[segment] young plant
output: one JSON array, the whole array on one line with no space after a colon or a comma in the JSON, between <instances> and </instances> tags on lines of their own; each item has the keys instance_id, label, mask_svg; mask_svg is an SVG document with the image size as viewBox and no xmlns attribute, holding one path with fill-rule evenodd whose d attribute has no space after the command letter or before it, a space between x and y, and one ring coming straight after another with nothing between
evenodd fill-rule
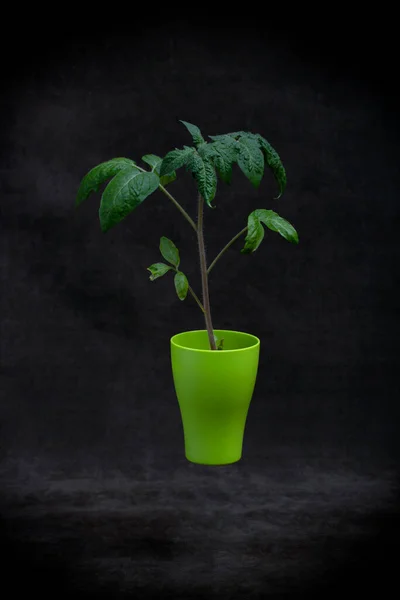
<instances>
[{"instance_id":1,"label":"young plant","mask_svg":"<svg viewBox=\"0 0 400 600\"><path fill-rule=\"evenodd\" d=\"M248 216L247 225L225 245L207 268L203 229L204 203L212 209L217 187L217 175L225 184L231 184L232 166L236 163L255 188L259 187L264 173L265 163L271 169L278 187L278 195L275 199L281 198L286 186L286 172L279 155L266 139L259 134L241 131L209 137L211 142L205 140L197 126L180 120L192 136L193 145L174 149L167 153L163 159L153 154L143 155L142 160L149 168L145 169L129 158L115 158L98 165L88 172L81 182L76 199L77 207L104 183L110 180L101 197L99 212L101 231L106 232L126 217L157 189L164 193L182 214L196 233L200 262L202 294L202 303L191 287L185 274L179 269L180 257L178 249L171 240L163 236L160 240L160 252L167 263L157 262L148 267L151 282L171 271L174 273L174 285L179 299L184 300L189 292L203 312L211 350L223 350L223 339L218 343L213 331L208 284L208 275L219 259L238 238L246 234L242 254L254 253L264 238L266 228L278 233L288 241L297 244L299 240L296 230L290 223L272 210L256 209ZM176 179L176 171L184 166L193 176L198 191L197 224L165 187Z\"/></svg>"}]
</instances>

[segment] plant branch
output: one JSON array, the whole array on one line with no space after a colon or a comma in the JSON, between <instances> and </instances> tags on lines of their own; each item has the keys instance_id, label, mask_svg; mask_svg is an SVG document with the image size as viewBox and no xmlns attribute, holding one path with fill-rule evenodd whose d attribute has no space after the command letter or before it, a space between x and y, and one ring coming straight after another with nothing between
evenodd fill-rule
<instances>
[{"instance_id":1,"label":"plant branch","mask_svg":"<svg viewBox=\"0 0 400 600\"><path fill-rule=\"evenodd\" d=\"M173 202L178 209L183 215L192 227L197 234L197 228L195 223L191 218L187 212L185 210L171 194L160 184L159 187L162 192Z\"/></svg>"},{"instance_id":2,"label":"plant branch","mask_svg":"<svg viewBox=\"0 0 400 600\"><path fill-rule=\"evenodd\" d=\"M207 270L207 274L209 274L211 270L219 259L232 244L247 231L248 227L246 225L246 227L242 229L239 233L230 240L227 244L220 252L212 262L208 268Z\"/></svg>"},{"instance_id":3,"label":"plant branch","mask_svg":"<svg viewBox=\"0 0 400 600\"><path fill-rule=\"evenodd\" d=\"M193 290L189 284L188 289L189 291L200 308L202 310L203 314L205 314L205 310L204 307L198 297Z\"/></svg>"},{"instance_id":4,"label":"plant branch","mask_svg":"<svg viewBox=\"0 0 400 600\"><path fill-rule=\"evenodd\" d=\"M165 189L165 187L160 184L159 183L159 188L174 204L186 219L197 234L197 228L195 223L191 218L190 216L174 197ZM143 172L149 172L148 170L144 169L138 165L135 165L136 168Z\"/></svg>"},{"instance_id":5,"label":"plant branch","mask_svg":"<svg viewBox=\"0 0 400 600\"><path fill-rule=\"evenodd\" d=\"M204 200L200 192L198 195L198 213L197 232L199 253L201 274L204 311L206 326L211 350L217 350L213 329L211 315L209 295L208 284L208 279L203 229L204 204Z\"/></svg>"}]
</instances>

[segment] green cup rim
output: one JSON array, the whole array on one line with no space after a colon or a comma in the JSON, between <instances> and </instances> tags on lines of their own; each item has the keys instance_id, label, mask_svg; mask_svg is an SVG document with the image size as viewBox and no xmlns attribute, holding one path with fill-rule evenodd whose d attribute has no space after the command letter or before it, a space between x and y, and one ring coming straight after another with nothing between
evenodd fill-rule
<instances>
[{"instance_id":1,"label":"green cup rim","mask_svg":"<svg viewBox=\"0 0 400 600\"><path fill-rule=\"evenodd\" d=\"M184 346L176 342L175 339L179 336L186 333L194 333L205 332L208 330L202 329L196 330L189 330L180 332L176 334L170 338L170 343L177 348L183 349L188 351L204 353L224 354L228 353L243 352L248 351L260 346L260 339L256 336L247 332L238 331L234 330L230 330L214 329L214 331L223 334L224 332L229 333L235 333L247 336L253 338L254 342L249 346L242 348L233 349L216 351L209 349L201 349Z\"/></svg>"}]
</instances>

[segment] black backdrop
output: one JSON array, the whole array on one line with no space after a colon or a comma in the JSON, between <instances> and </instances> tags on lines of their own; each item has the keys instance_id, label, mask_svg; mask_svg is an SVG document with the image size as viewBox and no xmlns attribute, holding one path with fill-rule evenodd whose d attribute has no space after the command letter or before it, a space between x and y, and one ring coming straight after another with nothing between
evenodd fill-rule
<instances>
[{"instance_id":1,"label":"black backdrop","mask_svg":"<svg viewBox=\"0 0 400 600\"><path fill-rule=\"evenodd\" d=\"M0 531L3 538L2 580L17 592L37 591L44 597L102 597L240 598L337 596L339 591L385 591L395 580L398 528L398 322L398 133L394 38L388 25L360 15L350 21L329 11L298 21L233 18L205 20L154 19L118 11L118 19L105 15L101 32L93 23L47 27L34 22L20 39L4 46L1 189L1 396ZM230 188L220 182L214 211L205 211L205 235L209 260L244 224L254 208L272 208L294 224L301 240L297 247L270 233L254 256L242 256L238 241L215 268L209 280L214 326L252 332L260 337L262 346L257 384L247 420L242 461L214 468L191 464L184 458L182 429L169 363L169 338L178 331L203 328L202 314L191 298L182 303L176 297L170 277L151 283L145 267L159 260L158 239L165 234L180 247L183 267L195 289L200 290L194 233L169 201L158 191L116 228L103 235L98 220L99 194L75 211L74 198L81 178L93 165L118 155L139 159L145 153L163 154L191 141L179 118L197 124L206 135L243 129L260 132L276 147L286 166L289 187L277 202L273 178L268 172L257 192L237 169ZM192 178L182 171L170 189L193 216L196 198Z\"/></svg>"}]
</instances>

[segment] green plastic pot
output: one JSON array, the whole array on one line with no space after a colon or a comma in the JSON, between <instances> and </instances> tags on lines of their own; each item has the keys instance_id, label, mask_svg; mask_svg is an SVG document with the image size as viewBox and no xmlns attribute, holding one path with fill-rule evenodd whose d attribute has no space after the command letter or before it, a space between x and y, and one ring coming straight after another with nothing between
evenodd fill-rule
<instances>
[{"instance_id":1,"label":"green plastic pot","mask_svg":"<svg viewBox=\"0 0 400 600\"><path fill-rule=\"evenodd\" d=\"M224 339L223 350L210 350L206 329L179 333L170 339L172 371L175 389L180 409L184 434L185 456L190 462L209 465L220 465L233 463L241 460L244 432L248 410L255 386L258 368L260 345L260 340L255 336L247 333L225 330L213 330L217 340Z\"/></svg>"}]
</instances>

